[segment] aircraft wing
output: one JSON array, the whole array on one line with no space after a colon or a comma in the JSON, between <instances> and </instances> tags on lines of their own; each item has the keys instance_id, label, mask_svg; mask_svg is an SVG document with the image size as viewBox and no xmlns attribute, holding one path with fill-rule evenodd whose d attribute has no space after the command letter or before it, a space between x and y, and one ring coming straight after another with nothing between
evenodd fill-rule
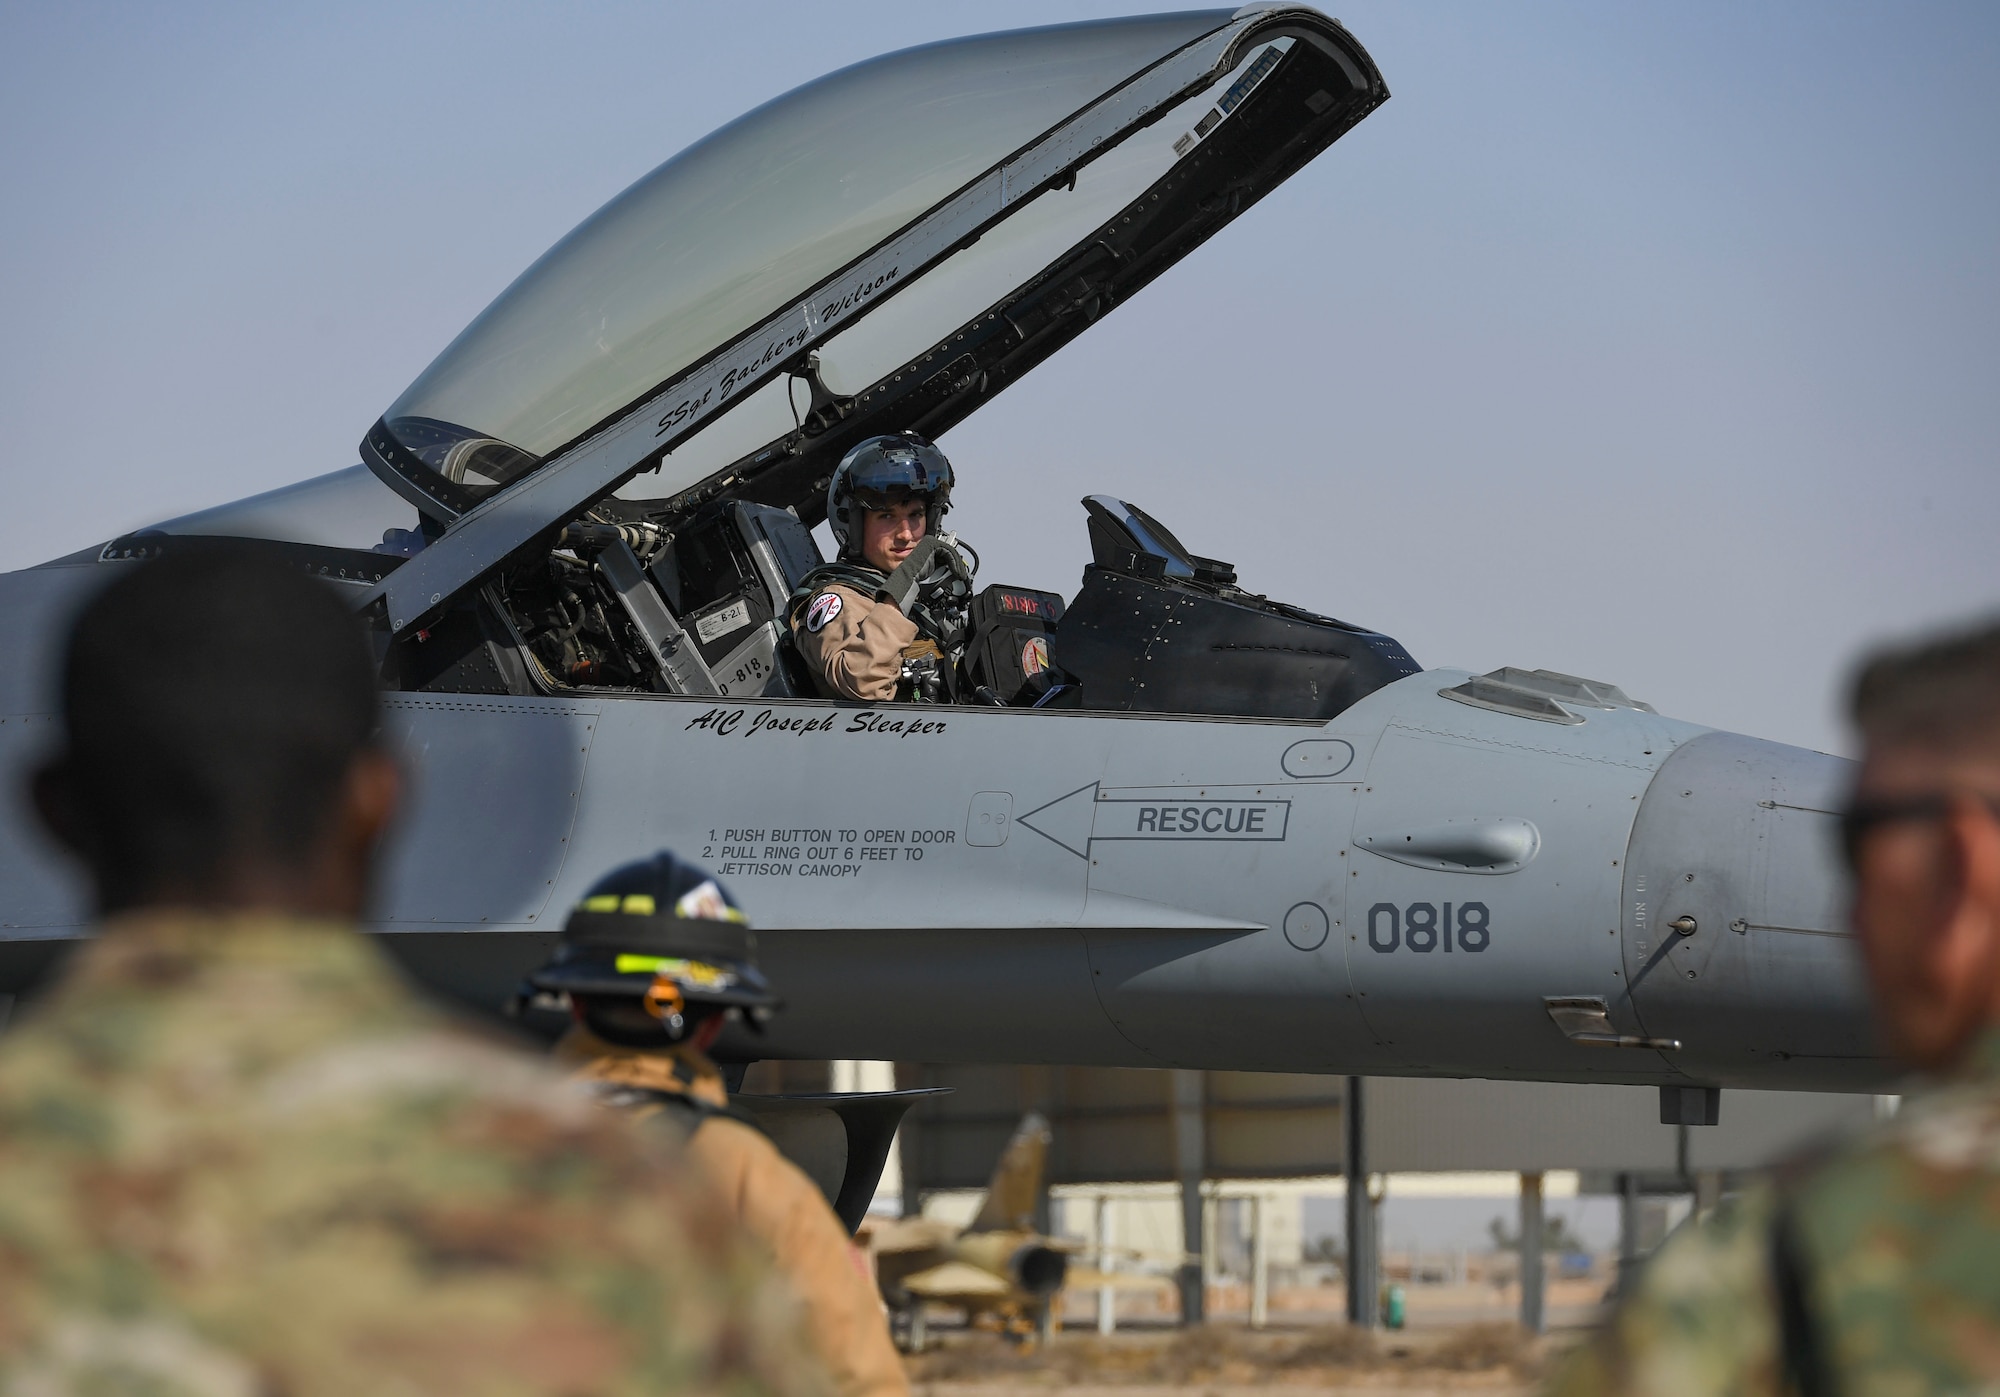
<instances>
[{"instance_id":1,"label":"aircraft wing","mask_svg":"<svg viewBox=\"0 0 2000 1397\"><path fill-rule=\"evenodd\" d=\"M1072 1269L1067 1272L1063 1288L1070 1290L1092 1290L1106 1288L1129 1292L1164 1292L1174 1288L1174 1282L1167 1277L1135 1272L1107 1272L1094 1269Z\"/></svg>"},{"instance_id":2,"label":"aircraft wing","mask_svg":"<svg viewBox=\"0 0 2000 1397\"><path fill-rule=\"evenodd\" d=\"M963 1300L992 1300L1003 1299L1014 1293L1014 1287L1004 1278L966 1262L951 1261L904 1278L900 1283L903 1289L924 1299L948 1302Z\"/></svg>"},{"instance_id":3,"label":"aircraft wing","mask_svg":"<svg viewBox=\"0 0 2000 1397\"><path fill-rule=\"evenodd\" d=\"M913 1218L900 1220L868 1223L868 1230L871 1249L878 1253L900 1253L944 1248L955 1239L958 1229L932 1219Z\"/></svg>"}]
</instances>

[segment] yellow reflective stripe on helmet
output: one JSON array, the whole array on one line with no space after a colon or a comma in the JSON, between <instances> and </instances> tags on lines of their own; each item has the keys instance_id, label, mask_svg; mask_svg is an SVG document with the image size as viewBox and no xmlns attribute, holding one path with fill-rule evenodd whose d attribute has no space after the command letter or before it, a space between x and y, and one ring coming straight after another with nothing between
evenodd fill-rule
<instances>
[{"instance_id":1,"label":"yellow reflective stripe on helmet","mask_svg":"<svg viewBox=\"0 0 2000 1397\"><path fill-rule=\"evenodd\" d=\"M601 894L588 897L582 902L580 910L592 913L612 913L619 912L632 915L654 915L657 910L656 899L650 894L639 893L626 895L610 894Z\"/></svg>"},{"instance_id":2,"label":"yellow reflective stripe on helmet","mask_svg":"<svg viewBox=\"0 0 2000 1397\"><path fill-rule=\"evenodd\" d=\"M729 970L706 963L675 957L665 957L634 954L618 954L614 960L615 971L620 974L644 973L681 978L697 988L727 988L736 982L737 977Z\"/></svg>"}]
</instances>

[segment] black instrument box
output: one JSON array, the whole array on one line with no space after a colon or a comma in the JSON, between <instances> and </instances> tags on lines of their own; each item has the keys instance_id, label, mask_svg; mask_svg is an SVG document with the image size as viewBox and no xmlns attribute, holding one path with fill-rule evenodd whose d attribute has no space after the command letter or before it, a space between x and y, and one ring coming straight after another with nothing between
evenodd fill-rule
<instances>
[{"instance_id":1,"label":"black instrument box","mask_svg":"<svg viewBox=\"0 0 2000 1397\"><path fill-rule=\"evenodd\" d=\"M995 584L984 589L970 604L970 635L963 664L969 687L986 686L1008 705L1027 704L1046 691L1054 676L1051 672L1051 638L1065 608L1062 598L1057 594Z\"/></svg>"}]
</instances>

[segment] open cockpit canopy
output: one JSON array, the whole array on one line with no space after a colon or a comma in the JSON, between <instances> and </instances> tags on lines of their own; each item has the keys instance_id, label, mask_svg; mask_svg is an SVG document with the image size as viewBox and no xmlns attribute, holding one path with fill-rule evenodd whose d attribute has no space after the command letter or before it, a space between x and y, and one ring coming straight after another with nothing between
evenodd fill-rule
<instances>
[{"instance_id":1,"label":"open cockpit canopy","mask_svg":"<svg viewBox=\"0 0 2000 1397\"><path fill-rule=\"evenodd\" d=\"M794 90L713 133L640 180L551 249L484 311L396 401L363 441L364 460L443 531L379 585L394 630L418 622L594 505L602 515L668 522L723 493L818 518L820 490L841 453L862 436L910 428L934 435L953 425L1184 255L1353 126L1388 95L1367 53L1335 22L1304 7L1256 6L1044 27L937 43L866 61Z\"/></svg>"}]
</instances>

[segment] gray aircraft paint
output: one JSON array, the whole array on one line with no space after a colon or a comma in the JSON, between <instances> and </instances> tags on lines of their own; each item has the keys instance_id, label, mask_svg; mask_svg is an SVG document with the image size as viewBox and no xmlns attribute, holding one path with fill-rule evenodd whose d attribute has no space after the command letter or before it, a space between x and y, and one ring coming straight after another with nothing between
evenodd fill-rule
<instances>
[{"instance_id":1,"label":"gray aircraft paint","mask_svg":"<svg viewBox=\"0 0 2000 1397\"><path fill-rule=\"evenodd\" d=\"M789 1001L759 1050L789 1055L1473 1076L1856 1090L1880 1082L1826 814L1846 778L1843 761L1620 707L1560 726L1443 699L1468 674L1440 669L1383 688L1324 726L1281 721L604 695L583 699L394 694L387 712L413 791L378 903L378 925L419 969L490 1006L543 954L563 913L604 868L666 846L703 860L737 891L758 924L769 969ZM7 949L76 934L87 918L77 887L14 801L0 827ZM1502 823L1534 828L1534 854L1516 866L1446 868L1375 851L1413 833ZM36 653L81 586L117 564L73 564L6 577L5 627L15 653ZM1554 996L1602 996L1618 1032L1681 1038L1679 1053L1586 1046L1566 1039L1543 1006ZM0 740L11 785L52 737L49 706L14 669L6 681ZM41 964L18 953L7 964L18 982ZM1662 928L1682 914L1697 918L1691 937ZM1426 931L1450 903L1452 937Z\"/></svg>"},{"instance_id":2,"label":"gray aircraft paint","mask_svg":"<svg viewBox=\"0 0 2000 1397\"><path fill-rule=\"evenodd\" d=\"M756 1054L941 1061L1036 1062L1856 1090L1880 1083L1827 815L1848 778L1844 762L1658 717L1607 686L1548 676L1432 670L1379 687L1327 722L1092 711L900 707L576 689L523 697L427 692L389 695L386 718L412 784L377 901L374 927L414 971L473 1005L495 1007L548 951L565 911L606 868L666 846L710 865L758 923L767 968L789 1002L766 1038L729 1045ZM13 792L54 735L49 646L83 589L126 563L106 548L0 578L0 633L15 661L0 677L0 776ZM389 564L360 579L320 549L370 547L378 529L415 529L415 509L358 468L174 521L159 531L289 540L359 603ZM0 810L0 990L27 988L88 920L81 888L16 797ZM1282 20L1325 38L1351 78L1350 37L1306 11ZM430 561L460 580L474 572L470 531ZM501 493L465 519L500 518L553 486ZM1246 38L1279 16L1246 10L1223 27ZM1666 1046L1608 1047L1569 1033Z\"/></svg>"}]
</instances>

